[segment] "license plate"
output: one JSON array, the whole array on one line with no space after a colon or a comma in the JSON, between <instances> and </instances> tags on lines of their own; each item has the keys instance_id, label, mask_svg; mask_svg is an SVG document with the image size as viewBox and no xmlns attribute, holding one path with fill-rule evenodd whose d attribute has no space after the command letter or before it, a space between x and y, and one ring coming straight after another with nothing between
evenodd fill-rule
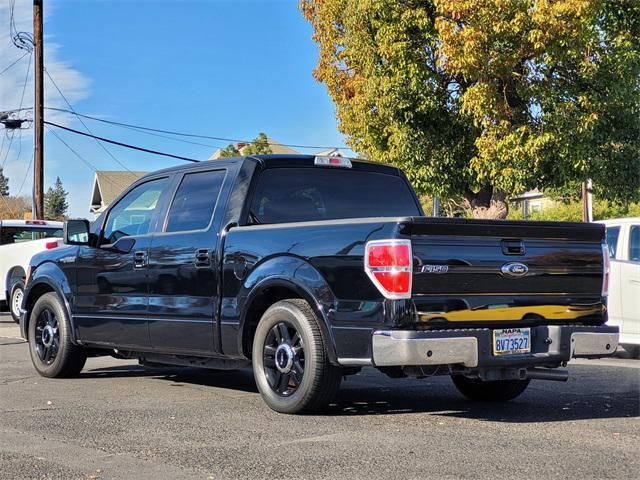
<instances>
[{"instance_id":1,"label":"license plate","mask_svg":"<svg viewBox=\"0 0 640 480\"><path fill-rule=\"evenodd\" d=\"M494 356L523 353L529 353L531 349L530 346L530 328L508 328L504 329L497 329L493 331L493 352Z\"/></svg>"}]
</instances>

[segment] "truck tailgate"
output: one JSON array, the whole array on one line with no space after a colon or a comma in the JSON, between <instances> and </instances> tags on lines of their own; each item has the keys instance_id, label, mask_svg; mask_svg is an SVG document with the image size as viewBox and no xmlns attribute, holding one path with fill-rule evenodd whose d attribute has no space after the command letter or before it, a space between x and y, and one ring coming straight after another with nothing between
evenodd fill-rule
<instances>
[{"instance_id":1,"label":"truck tailgate","mask_svg":"<svg viewBox=\"0 0 640 480\"><path fill-rule=\"evenodd\" d=\"M601 298L603 275L602 243L605 231L600 225L556 222L522 222L413 218L410 229L414 262L412 296L422 322L476 322L536 320L572 320L590 318L600 322L604 308Z\"/></svg>"}]
</instances>

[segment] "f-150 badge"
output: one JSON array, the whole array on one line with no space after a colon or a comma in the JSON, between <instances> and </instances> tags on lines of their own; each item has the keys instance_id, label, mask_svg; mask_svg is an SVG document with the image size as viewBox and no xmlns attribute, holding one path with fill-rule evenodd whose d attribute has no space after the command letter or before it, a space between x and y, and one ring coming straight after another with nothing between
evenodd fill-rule
<instances>
[{"instance_id":1,"label":"f-150 badge","mask_svg":"<svg viewBox=\"0 0 640 480\"><path fill-rule=\"evenodd\" d=\"M426 273L443 274L448 272L449 266L447 265L433 265L429 264L427 265L423 265L421 269L421 273Z\"/></svg>"}]
</instances>

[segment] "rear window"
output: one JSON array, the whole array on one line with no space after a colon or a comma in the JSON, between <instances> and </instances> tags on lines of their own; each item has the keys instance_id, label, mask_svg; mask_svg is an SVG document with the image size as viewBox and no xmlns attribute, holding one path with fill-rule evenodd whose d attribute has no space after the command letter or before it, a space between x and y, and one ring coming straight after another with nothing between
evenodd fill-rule
<instances>
[{"instance_id":1,"label":"rear window","mask_svg":"<svg viewBox=\"0 0 640 480\"><path fill-rule=\"evenodd\" d=\"M226 170L218 170L214 171L200 172L185 175L177 191L169 212L166 232L199 230L207 228L210 223L225 176Z\"/></svg>"},{"instance_id":2,"label":"rear window","mask_svg":"<svg viewBox=\"0 0 640 480\"><path fill-rule=\"evenodd\" d=\"M17 227L0 227L0 245L19 243L34 240L53 237L63 237L63 230L60 228L47 228L23 226L19 226Z\"/></svg>"},{"instance_id":3,"label":"rear window","mask_svg":"<svg viewBox=\"0 0 640 480\"><path fill-rule=\"evenodd\" d=\"M259 177L249 214L249 223L264 224L388 216L412 216L421 215L409 185L400 177L378 173L337 168L278 168L265 170Z\"/></svg>"}]
</instances>

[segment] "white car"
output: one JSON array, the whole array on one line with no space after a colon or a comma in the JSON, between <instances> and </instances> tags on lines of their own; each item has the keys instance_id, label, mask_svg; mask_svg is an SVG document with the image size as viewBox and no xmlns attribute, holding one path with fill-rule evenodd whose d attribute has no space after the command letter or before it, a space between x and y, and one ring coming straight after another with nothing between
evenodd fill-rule
<instances>
[{"instance_id":1,"label":"white car","mask_svg":"<svg viewBox=\"0 0 640 480\"><path fill-rule=\"evenodd\" d=\"M610 260L610 271L608 309L609 324L620 326L620 344L636 356L640 353L640 217L634 217L601 221L606 227L606 238L609 250Z\"/></svg>"},{"instance_id":2,"label":"white car","mask_svg":"<svg viewBox=\"0 0 640 480\"><path fill-rule=\"evenodd\" d=\"M36 220L0 220L0 304L8 304L10 312L14 321L19 322L20 311L23 295L27 269L32 256L42 251L56 247L60 244L63 233L63 222Z\"/></svg>"}]
</instances>

